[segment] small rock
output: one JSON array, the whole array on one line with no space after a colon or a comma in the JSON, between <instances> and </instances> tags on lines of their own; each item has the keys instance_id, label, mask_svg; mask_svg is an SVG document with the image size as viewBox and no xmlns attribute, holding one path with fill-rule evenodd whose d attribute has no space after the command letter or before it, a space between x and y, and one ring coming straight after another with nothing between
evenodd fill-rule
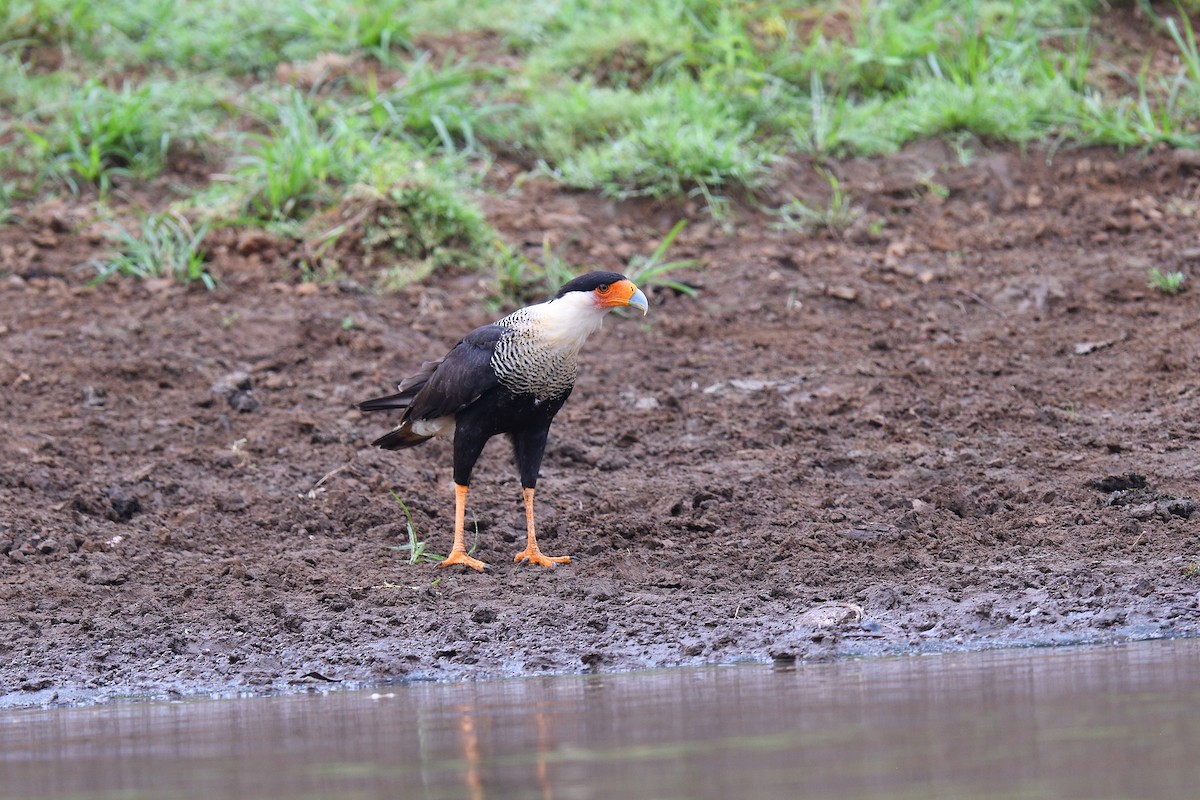
<instances>
[{"instance_id":1,"label":"small rock","mask_svg":"<svg viewBox=\"0 0 1200 800\"><path fill-rule=\"evenodd\" d=\"M250 391L245 391L239 390L228 395L227 400L230 407L241 413L252 413L262 406Z\"/></svg>"},{"instance_id":2,"label":"small rock","mask_svg":"<svg viewBox=\"0 0 1200 800\"><path fill-rule=\"evenodd\" d=\"M864 615L863 609L857 605L845 603L827 603L802 612L796 619L795 626L799 628L807 628L826 629L850 623L857 623L861 621Z\"/></svg>"},{"instance_id":3,"label":"small rock","mask_svg":"<svg viewBox=\"0 0 1200 800\"><path fill-rule=\"evenodd\" d=\"M228 396L238 390L249 391L252 389L252 379L249 373L242 371L236 371L228 374L217 380L211 387L212 392L219 395Z\"/></svg>"},{"instance_id":4,"label":"small rock","mask_svg":"<svg viewBox=\"0 0 1200 800\"><path fill-rule=\"evenodd\" d=\"M96 585L119 585L125 583L129 575L114 565L105 564L89 565L78 572L77 577L85 583Z\"/></svg>"},{"instance_id":5,"label":"small rock","mask_svg":"<svg viewBox=\"0 0 1200 800\"><path fill-rule=\"evenodd\" d=\"M222 377L211 386L211 393L226 397L228 404L237 411L247 413L257 410L262 404L253 396L253 386L251 377L246 371L235 371Z\"/></svg>"},{"instance_id":6,"label":"small rock","mask_svg":"<svg viewBox=\"0 0 1200 800\"><path fill-rule=\"evenodd\" d=\"M1075 344L1073 350L1074 354L1078 356L1086 355L1112 346L1119 340L1115 339L1104 340L1081 342Z\"/></svg>"},{"instance_id":7,"label":"small rock","mask_svg":"<svg viewBox=\"0 0 1200 800\"><path fill-rule=\"evenodd\" d=\"M935 508L932 504L918 498L914 498L911 502L913 510L919 514L926 514L932 512Z\"/></svg>"},{"instance_id":8,"label":"small rock","mask_svg":"<svg viewBox=\"0 0 1200 800\"><path fill-rule=\"evenodd\" d=\"M44 555L48 555L56 551L58 547L57 543L53 538L43 540L37 545L38 552Z\"/></svg>"},{"instance_id":9,"label":"small rock","mask_svg":"<svg viewBox=\"0 0 1200 800\"><path fill-rule=\"evenodd\" d=\"M911 624L913 629L919 632L925 632L930 630L937 625L937 620L936 616L929 612L920 612L912 620Z\"/></svg>"},{"instance_id":10,"label":"small rock","mask_svg":"<svg viewBox=\"0 0 1200 800\"><path fill-rule=\"evenodd\" d=\"M1172 151L1171 155L1176 164L1182 167L1200 168L1200 150L1185 148L1181 148Z\"/></svg>"},{"instance_id":11,"label":"small rock","mask_svg":"<svg viewBox=\"0 0 1200 800\"><path fill-rule=\"evenodd\" d=\"M1189 520L1199 507L1196 501L1190 498L1166 498L1155 501L1126 506L1131 517L1136 520L1145 521L1156 518L1166 522L1172 517L1180 517Z\"/></svg>"},{"instance_id":12,"label":"small rock","mask_svg":"<svg viewBox=\"0 0 1200 800\"><path fill-rule=\"evenodd\" d=\"M127 522L142 510L138 497L129 494L120 486L114 485L109 487L106 492L111 510L105 515L114 522Z\"/></svg>"},{"instance_id":13,"label":"small rock","mask_svg":"<svg viewBox=\"0 0 1200 800\"><path fill-rule=\"evenodd\" d=\"M244 510L248 507L248 502L244 495L237 493L218 496L216 500L217 509L224 512L239 512Z\"/></svg>"},{"instance_id":14,"label":"small rock","mask_svg":"<svg viewBox=\"0 0 1200 800\"><path fill-rule=\"evenodd\" d=\"M1196 501L1190 498L1176 498L1160 501L1158 504L1160 517L1164 519L1170 516L1178 516L1189 520L1197 510L1198 506Z\"/></svg>"},{"instance_id":15,"label":"small rock","mask_svg":"<svg viewBox=\"0 0 1200 800\"><path fill-rule=\"evenodd\" d=\"M827 296L848 302L856 302L859 298L859 291L853 288L846 286L826 286L824 292Z\"/></svg>"},{"instance_id":16,"label":"small rock","mask_svg":"<svg viewBox=\"0 0 1200 800\"><path fill-rule=\"evenodd\" d=\"M883 523L862 523L850 529L839 531L838 535L851 540L864 543L883 541L891 541L898 538L898 532L895 526Z\"/></svg>"},{"instance_id":17,"label":"small rock","mask_svg":"<svg viewBox=\"0 0 1200 800\"><path fill-rule=\"evenodd\" d=\"M96 387L89 385L82 388L82 402L85 407L92 408L96 408L105 406L107 402L107 391L104 386Z\"/></svg>"},{"instance_id":18,"label":"small rock","mask_svg":"<svg viewBox=\"0 0 1200 800\"><path fill-rule=\"evenodd\" d=\"M612 453L602 457L597 461L596 466L600 471L614 471L626 468L630 463L630 459L625 455L618 453Z\"/></svg>"},{"instance_id":19,"label":"small rock","mask_svg":"<svg viewBox=\"0 0 1200 800\"><path fill-rule=\"evenodd\" d=\"M494 609L483 606L479 606L473 611L471 618L473 622L483 624L494 622L497 618L497 613Z\"/></svg>"},{"instance_id":20,"label":"small rock","mask_svg":"<svg viewBox=\"0 0 1200 800\"><path fill-rule=\"evenodd\" d=\"M870 590L867 594L867 606L875 611L880 611L893 609L899 605L899 597L897 593L893 588L886 586L879 586Z\"/></svg>"}]
</instances>

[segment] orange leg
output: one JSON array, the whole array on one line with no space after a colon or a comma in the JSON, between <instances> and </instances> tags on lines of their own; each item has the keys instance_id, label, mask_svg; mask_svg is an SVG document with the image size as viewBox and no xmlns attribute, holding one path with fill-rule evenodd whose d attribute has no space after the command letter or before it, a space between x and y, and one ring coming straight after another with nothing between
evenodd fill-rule
<instances>
[{"instance_id":1,"label":"orange leg","mask_svg":"<svg viewBox=\"0 0 1200 800\"><path fill-rule=\"evenodd\" d=\"M487 565L483 562L468 555L465 547L464 536L465 507L468 490L467 486L455 483L455 514L454 537L451 553L439 564L439 568L444 568L454 564L463 564L478 571L484 571Z\"/></svg>"},{"instance_id":2,"label":"orange leg","mask_svg":"<svg viewBox=\"0 0 1200 800\"><path fill-rule=\"evenodd\" d=\"M523 488L523 496L525 505L527 524L527 544L524 550L514 556L514 562L524 561L544 567L551 567L559 563L569 563L571 559L567 556L548 557L542 554L536 541L534 517L534 488Z\"/></svg>"}]
</instances>

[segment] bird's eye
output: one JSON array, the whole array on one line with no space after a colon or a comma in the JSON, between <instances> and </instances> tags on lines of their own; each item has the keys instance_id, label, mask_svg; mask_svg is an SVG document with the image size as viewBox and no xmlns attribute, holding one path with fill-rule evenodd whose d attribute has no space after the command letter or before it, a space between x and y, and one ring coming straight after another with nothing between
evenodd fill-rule
<instances>
[{"instance_id":1,"label":"bird's eye","mask_svg":"<svg viewBox=\"0 0 1200 800\"><path fill-rule=\"evenodd\" d=\"M609 292L610 288L610 284L602 284L597 288L597 292L601 294L605 294Z\"/></svg>"}]
</instances>

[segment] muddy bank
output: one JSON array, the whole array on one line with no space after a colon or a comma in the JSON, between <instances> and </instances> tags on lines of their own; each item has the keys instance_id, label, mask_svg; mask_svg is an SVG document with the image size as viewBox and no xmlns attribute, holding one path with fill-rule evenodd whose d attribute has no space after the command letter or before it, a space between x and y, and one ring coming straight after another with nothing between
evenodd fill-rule
<instances>
[{"instance_id":1,"label":"muddy bank","mask_svg":"<svg viewBox=\"0 0 1200 800\"><path fill-rule=\"evenodd\" d=\"M399 454L367 447L388 425L352 409L505 309L488 308L489 285L473 275L440 274L424 288L380 297L353 261L340 282L303 283L287 241L219 242L211 269L225 284L216 294L159 283L117 282L90 288L78 269L100 246L61 204L37 210L0 234L0 705L14 706L140 695L273 691L380 680L450 679L1187 635L1200 631L1200 537L1197 533L1197 291L1169 296L1146 287L1150 268L1194 274L1200 258L1200 179L1188 162L1157 154L982 152L966 167L941 144L920 144L894 158L839 165L841 184L862 207L861 220L842 233L779 230L775 218L744 207L726 230L693 208L614 203L531 180L488 203L492 222L533 255L547 233L573 262L618 269L631 253L648 252L680 215L694 215L671 255L705 264L684 276L702 290L696 299L653 288L648 319L611 319L584 352L580 384L554 426L538 495L545 550L574 556L572 565L545 572L511 563L525 528L516 476L503 441L485 450L470 499L487 575L406 563L404 517L388 492L401 496L432 551L447 552L452 514L448 446L437 443ZM819 203L824 182L800 162L768 203L798 196Z\"/></svg>"}]
</instances>

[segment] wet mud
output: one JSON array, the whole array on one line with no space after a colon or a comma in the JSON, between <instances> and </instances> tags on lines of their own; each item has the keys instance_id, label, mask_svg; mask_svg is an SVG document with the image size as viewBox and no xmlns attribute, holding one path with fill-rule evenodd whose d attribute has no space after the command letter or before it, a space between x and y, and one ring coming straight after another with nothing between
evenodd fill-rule
<instances>
[{"instance_id":1,"label":"wet mud","mask_svg":"<svg viewBox=\"0 0 1200 800\"><path fill-rule=\"evenodd\" d=\"M616 202L528 179L486 199L491 222L534 258L548 235L569 261L613 270L652 248L681 216L691 220L670 254L702 265L675 275L698 289L694 297L651 286L648 318L611 318L583 352L577 389L554 425L538 492L542 549L574 561L551 571L511 563L525 530L519 487L506 443L493 440L477 468L468 515L489 574L408 563L402 499L430 552L447 552L453 513L449 445L437 442L399 454L368 447L389 422L353 409L506 309L481 275L440 271L425 285L386 295L371 291L372 271L348 252L337 280L310 282L296 265L302 245L259 233L213 234L211 270L223 283L215 293L167 282L116 281L91 287L82 265L104 249L83 202L45 204L0 232L0 705L71 703L118 697L271 692L389 680L456 679L1183 636L1200 632L1200 516L1196 515L1200 296L1193 285L1174 297L1147 287L1149 269L1195 275L1200 258L1200 160L1187 153L990 149L978 144L971 156L931 141L890 157L831 166L862 213L845 231L787 229L763 209L797 197L818 206L830 188L809 162L791 163L774 191L738 201L725 221L691 205Z\"/></svg>"}]
</instances>

